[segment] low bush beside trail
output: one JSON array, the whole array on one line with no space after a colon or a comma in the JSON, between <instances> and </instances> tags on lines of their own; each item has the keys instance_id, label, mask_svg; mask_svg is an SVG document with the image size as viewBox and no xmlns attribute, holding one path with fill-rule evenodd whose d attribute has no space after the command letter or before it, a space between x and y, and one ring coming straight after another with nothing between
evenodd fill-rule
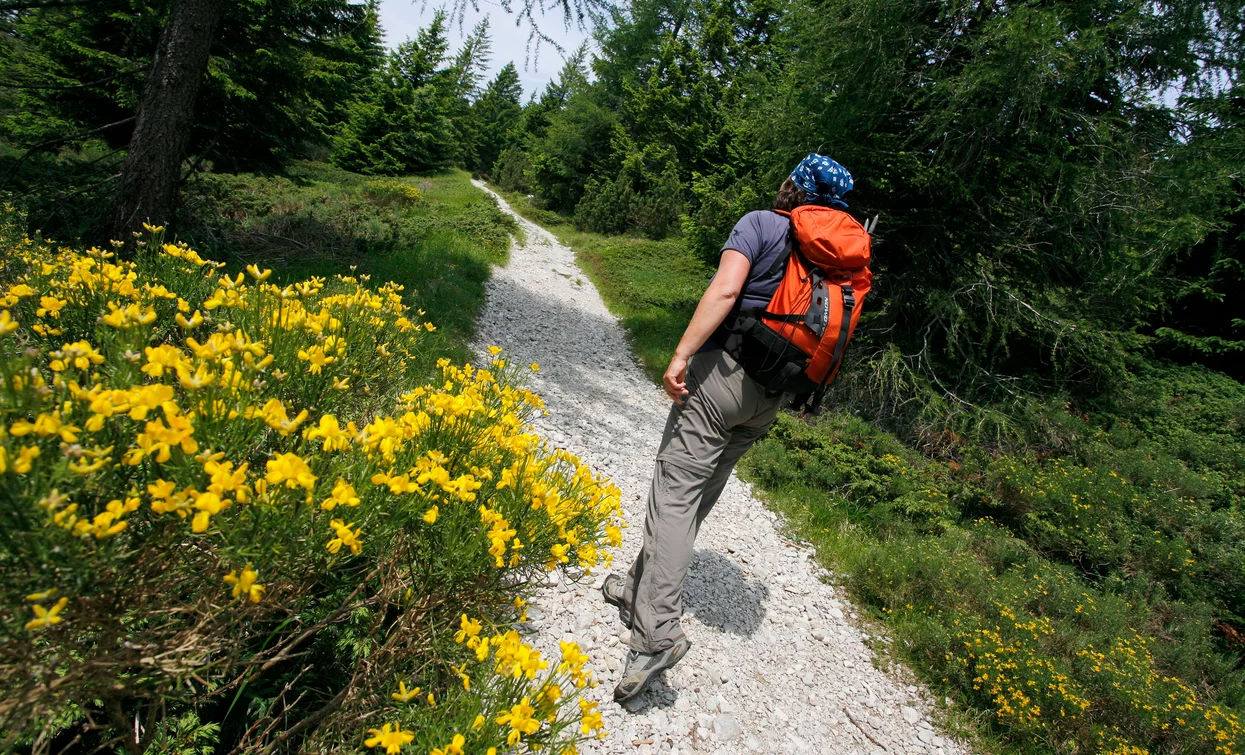
<instances>
[{"instance_id":1,"label":"low bush beside trail","mask_svg":"<svg viewBox=\"0 0 1245 755\"><path fill-rule=\"evenodd\" d=\"M987 714L986 725L1018 752L1143 754L1176 752L1233 755L1245 744L1245 675L1240 668L1245 521L1239 496L1209 469L1194 472L1160 444L1142 446L1142 453L1105 442L1105 432L1074 456L1042 457L1033 453L987 454L968 446L959 460L934 460L910 450L892 436L847 413L833 413L812 423L786 414L741 464L746 476L760 485L790 523L842 577L854 597L890 628L892 653L909 662L931 687ZM1203 401L1200 415L1225 409L1221 457L1241 459L1241 441L1233 447L1229 405Z\"/></svg>"},{"instance_id":2,"label":"low bush beside trail","mask_svg":"<svg viewBox=\"0 0 1245 755\"><path fill-rule=\"evenodd\" d=\"M0 681L6 690L0 712L3 746L36 752L122 748L130 752L239 752L257 749L457 753L518 751L573 752L579 739L601 735L601 716L577 691L594 681L578 646L563 642L560 657L544 658L517 633L531 581L553 568L582 573L608 561L598 547L620 541L618 491L565 452L548 450L526 422L542 406L500 352L482 369L442 362L429 382L427 340L436 328L405 304L400 284L375 285L365 276L314 277L277 285L268 269L229 270L152 231L129 262L101 249L76 251L25 238L22 219L9 211L0 224Z\"/></svg>"}]
</instances>

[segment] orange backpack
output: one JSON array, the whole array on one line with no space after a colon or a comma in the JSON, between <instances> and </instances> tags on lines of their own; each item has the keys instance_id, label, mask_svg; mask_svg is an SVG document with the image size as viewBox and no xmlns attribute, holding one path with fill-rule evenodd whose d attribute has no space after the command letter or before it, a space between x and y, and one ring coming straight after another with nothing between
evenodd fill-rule
<instances>
[{"instance_id":1,"label":"orange backpack","mask_svg":"<svg viewBox=\"0 0 1245 755\"><path fill-rule=\"evenodd\" d=\"M869 230L845 211L819 205L801 205L789 213L776 211L791 218L786 251L770 270L786 264L785 272L767 307L740 310L727 322L724 346L742 365L748 375L765 387L769 394L790 393L803 397L801 409L816 412L828 383L835 377L862 310L864 297L871 287L871 238Z\"/></svg>"}]
</instances>

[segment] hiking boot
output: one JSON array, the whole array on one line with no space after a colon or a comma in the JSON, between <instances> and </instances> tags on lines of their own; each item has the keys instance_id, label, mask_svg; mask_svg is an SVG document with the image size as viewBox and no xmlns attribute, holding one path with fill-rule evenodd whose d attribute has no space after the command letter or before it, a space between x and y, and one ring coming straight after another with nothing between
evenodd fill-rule
<instances>
[{"instance_id":1,"label":"hiking boot","mask_svg":"<svg viewBox=\"0 0 1245 755\"><path fill-rule=\"evenodd\" d=\"M618 608L620 621L629 630L632 626L632 614L626 605L624 598L625 578L618 574L612 573L605 578L600 589L604 599L608 603Z\"/></svg>"},{"instance_id":2,"label":"hiking boot","mask_svg":"<svg viewBox=\"0 0 1245 755\"><path fill-rule=\"evenodd\" d=\"M614 691L615 702L621 703L634 699L645 689L648 684L658 673L675 665L686 655L692 644L688 638L682 636L672 647L655 654L648 654L632 651L628 653L622 677Z\"/></svg>"}]
</instances>

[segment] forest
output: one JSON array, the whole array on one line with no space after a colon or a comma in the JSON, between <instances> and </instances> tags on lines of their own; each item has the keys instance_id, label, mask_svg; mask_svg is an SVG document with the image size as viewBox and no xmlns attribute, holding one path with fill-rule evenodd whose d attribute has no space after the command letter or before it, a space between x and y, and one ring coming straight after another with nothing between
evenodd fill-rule
<instances>
[{"instance_id":1,"label":"forest","mask_svg":"<svg viewBox=\"0 0 1245 755\"><path fill-rule=\"evenodd\" d=\"M358 537L329 500L274 527L244 500L313 492L280 468L249 482L272 453L307 457L323 480L378 475L397 493L405 483L367 449L331 455L337 417L392 416L464 396L519 419L536 405L463 369L489 266L503 260L514 225L465 181L479 176L576 250L650 373L659 376L737 218L770 205L788 171L810 151L832 156L854 174L849 212L877 220L871 297L822 417L785 416L740 466L892 638L879 651L909 664L983 753L1233 754L1245 745L1245 297L1245 2L1224 0L564 0L553 14L592 31L543 90L523 93L514 61L496 70L487 20L451 44L456 8L438 11L416 36L386 49L376 4L334 0L0 0L0 396L0 678L23 696L0 707L0 747L25 751L201 752L321 746L372 727L381 746L397 735L373 715L400 679L422 678L428 703L395 713L418 747L448 753L458 731L480 747L546 747L595 734L599 717L571 701L584 663L567 648L556 679L490 674L489 642L523 655L501 629L524 609L514 579L560 565L507 544L516 531L591 568L617 533L609 485L570 461L515 443L492 456L471 454L517 422L474 414L447 432L464 456L449 470L413 440L396 463L444 478L446 499L495 501L478 542L467 542L475 508L425 502L402 517L359 519L378 545L416 536L419 546L366 550L344 569L299 547L314 527L337 534L335 555ZM291 300L349 323L352 347L278 351ZM169 397L99 397L104 385L135 392L162 372L138 366L145 340L187 344L187 360L168 363ZM215 347L253 385L231 416L211 420L231 369L199 348L233 330L249 335ZM580 529L571 539L511 500L556 489ZM131 466L158 491L177 532L133 509L150 494L130 486ZM466 673L508 703L505 725L458 681ZM118 644L188 645L205 644L157 663ZM332 419L313 443L297 432L303 408ZM388 335L370 333L351 301L374 301ZM297 382L246 373L268 355ZM154 461L180 447L186 460L175 481ZM557 723L528 738L532 699ZM194 448L174 428L193 415L206 423ZM249 589L270 572L285 609ZM184 546L217 522L228 522L211 548ZM194 490L207 464L234 483ZM75 605L91 629L53 627ZM207 604L231 600L242 606L223 620ZM278 565L291 552L313 584ZM213 289L215 264L242 277ZM211 394L197 393L207 370L223 375ZM157 619L166 598L185 618ZM82 514L57 501L80 490ZM391 642L393 625L410 629L404 647ZM56 692L58 673L80 691ZM305 676L316 692L290 695ZM85 456L56 461L71 443Z\"/></svg>"}]
</instances>

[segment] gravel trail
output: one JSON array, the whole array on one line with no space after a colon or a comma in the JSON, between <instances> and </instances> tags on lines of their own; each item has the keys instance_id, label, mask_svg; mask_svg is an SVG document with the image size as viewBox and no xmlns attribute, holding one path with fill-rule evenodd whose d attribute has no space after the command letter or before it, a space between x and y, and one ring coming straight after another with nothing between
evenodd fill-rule
<instances>
[{"instance_id":1,"label":"gravel trail","mask_svg":"<svg viewBox=\"0 0 1245 755\"><path fill-rule=\"evenodd\" d=\"M965 746L936 731L930 723L928 696L920 688L874 668L863 632L853 624L854 609L836 589L825 583L809 549L778 534L775 516L753 497L749 485L733 477L701 532L685 588L685 631L694 644L687 658L655 682L628 711L611 700L623 664L625 630L597 590L604 572L578 583L547 585L533 602L528 615L535 643L547 657L557 657L559 639L573 638L584 646L600 684L587 695L600 701L609 738L582 746L581 752L614 753L887 753L949 755L969 752ZM615 554L614 569L624 571L641 546L644 503L669 401L635 364L623 331L567 248L545 230L519 216L498 196L501 207L515 216L527 235L526 246L513 245L508 266L494 269L479 330L477 352L494 343L520 363L538 362L541 370L530 377L530 387L545 398L549 415L535 424L549 442L577 454L595 470L609 475L620 488L627 522L623 547Z\"/></svg>"}]
</instances>

